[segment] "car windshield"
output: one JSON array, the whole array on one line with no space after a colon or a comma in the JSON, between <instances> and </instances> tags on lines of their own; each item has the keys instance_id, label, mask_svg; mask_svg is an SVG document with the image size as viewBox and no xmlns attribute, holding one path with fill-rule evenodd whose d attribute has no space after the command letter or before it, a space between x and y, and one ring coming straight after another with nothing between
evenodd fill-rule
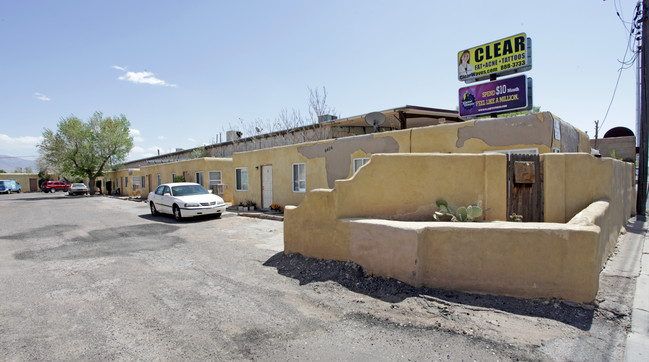
<instances>
[{"instance_id":1,"label":"car windshield","mask_svg":"<svg viewBox=\"0 0 649 362\"><path fill-rule=\"evenodd\" d=\"M203 187L199 185L183 185L181 186L173 186L172 189L172 194L175 196L188 196L195 195L208 194L209 192Z\"/></svg>"},{"instance_id":2,"label":"car windshield","mask_svg":"<svg viewBox=\"0 0 649 362\"><path fill-rule=\"evenodd\" d=\"M79 183L76 183L72 184L72 187L85 187L85 184Z\"/></svg>"}]
</instances>

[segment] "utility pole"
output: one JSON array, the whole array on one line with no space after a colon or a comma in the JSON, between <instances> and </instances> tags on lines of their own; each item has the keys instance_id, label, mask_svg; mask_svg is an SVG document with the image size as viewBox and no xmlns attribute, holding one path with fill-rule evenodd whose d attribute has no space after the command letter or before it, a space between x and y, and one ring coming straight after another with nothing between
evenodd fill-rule
<instances>
[{"instance_id":1,"label":"utility pole","mask_svg":"<svg viewBox=\"0 0 649 362\"><path fill-rule=\"evenodd\" d=\"M641 105L639 155L639 164L637 190L637 195L636 210L638 219L645 220L646 218L647 189L648 167L649 131L649 120L647 112L648 92L648 87L647 80L648 74L647 69L648 65L647 50L649 48L648 31L648 7L647 0L643 0L642 5L642 16L641 18L642 26L640 58L641 64L641 84L640 99Z\"/></svg>"}]
</instances>

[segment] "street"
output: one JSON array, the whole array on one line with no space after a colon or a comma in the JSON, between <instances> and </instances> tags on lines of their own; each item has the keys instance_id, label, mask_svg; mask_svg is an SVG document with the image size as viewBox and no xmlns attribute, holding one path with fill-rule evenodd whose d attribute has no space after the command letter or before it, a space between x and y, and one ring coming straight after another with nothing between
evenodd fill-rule
<instances>
[{"instance_id":1,"label":"street","mask_svg":"<svg viewBox=\"0 0 649 362\"><path fill-rule=\"evenodd\" d=\"M313 260L294 255L283 255L282 222L242 217L228 211L221 219L208 218L192 219L178 223L170 216L151 216L146 203L100 196L71 196L61 192L0 195L0 360L352 360L371 361L416 360L487 361L532 360L614 361L623 359L625 334L631 322L622 298L614 308L569 305L555 300L525 300L414 288L396 281L364 276L354 263ZM601 283L612 296L627 293L635 286L608 281Z\"/></svg>"}]
</instances>

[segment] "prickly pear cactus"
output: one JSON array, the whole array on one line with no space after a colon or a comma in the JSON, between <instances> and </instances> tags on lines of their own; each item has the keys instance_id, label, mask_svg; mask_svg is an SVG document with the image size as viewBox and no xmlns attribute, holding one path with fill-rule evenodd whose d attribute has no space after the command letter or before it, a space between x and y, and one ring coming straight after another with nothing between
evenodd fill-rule
<instances>
[{"instance_id":1,"label":"prickly pear cactus","mask_svg":"<svg viewBox=\"0 0 649 362\"><path fill-rule=\"evenodd\" d=\"M482 215L483 211L480 206L482 202L478 202L477 204L466 207L460 207L454 212L452 208L449 206L447 201L443 199L440 199L436 201L437 206L441 209L438 211L434 212L433 218L437 221L459 221L463 222L470 221L479 217Z\"/></svg>"},{"instance_id":2,"label":"prickly pear cactus","mask_svg":"<svg viewBox=\"0 0 649 362\"><path fill-rule=\"evenodd\" d=\"M482 214L482 210L480 206L476 205L472 205L468 207L467 208L467 218L470 219L474 219L480 217Z\"/></svg>"},{"instance_id":3,"label":"prickly pear cactus","mask_svg":"<svg viewBox=\"0 0 649 362\"><path fill-rule=\"evenodd\" d=\"M456 216L455 214L457 220L463 222L468 221L468 215L467 208L463 207L459 207L456 212Z\"/></svg>"}]
</instances>

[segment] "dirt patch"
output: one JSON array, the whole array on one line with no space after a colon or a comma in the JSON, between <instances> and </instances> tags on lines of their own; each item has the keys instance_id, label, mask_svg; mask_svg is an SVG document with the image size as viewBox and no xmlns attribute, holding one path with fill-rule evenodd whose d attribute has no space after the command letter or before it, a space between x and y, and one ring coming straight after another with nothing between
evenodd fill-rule
<instances>
[{"instance_id":1,"label":"dirt patch","mask_svg":"<svg viewBox=\"0 0 649 362\"><path fill-rule=\"evenodd\" d=\"M326 299L343 298L349 295L355 295L356 311L348 311L400 326L409 326L417 328L434 328L468 336L500 345L514 345L518 348L535 349L550 345L555 349L575 344L601 346L602 338L609 338L616 343L624 342L624 337L630 325L629 310L616 304L613 310L602 309L597 303L580 305L559 300L539 299L525 299L422 288L417 288L393 279L367 276L361 267L354 263L308 258L299 255L278 253L269 259L264 265L276 268L279 274L298 280L300 285L311 288ZM341 286L357 294L335 292ZM330 301L326 304L347 304L351 301ZM603 351L604 356L611 351Z\"/></svg>"}]
</instances>

